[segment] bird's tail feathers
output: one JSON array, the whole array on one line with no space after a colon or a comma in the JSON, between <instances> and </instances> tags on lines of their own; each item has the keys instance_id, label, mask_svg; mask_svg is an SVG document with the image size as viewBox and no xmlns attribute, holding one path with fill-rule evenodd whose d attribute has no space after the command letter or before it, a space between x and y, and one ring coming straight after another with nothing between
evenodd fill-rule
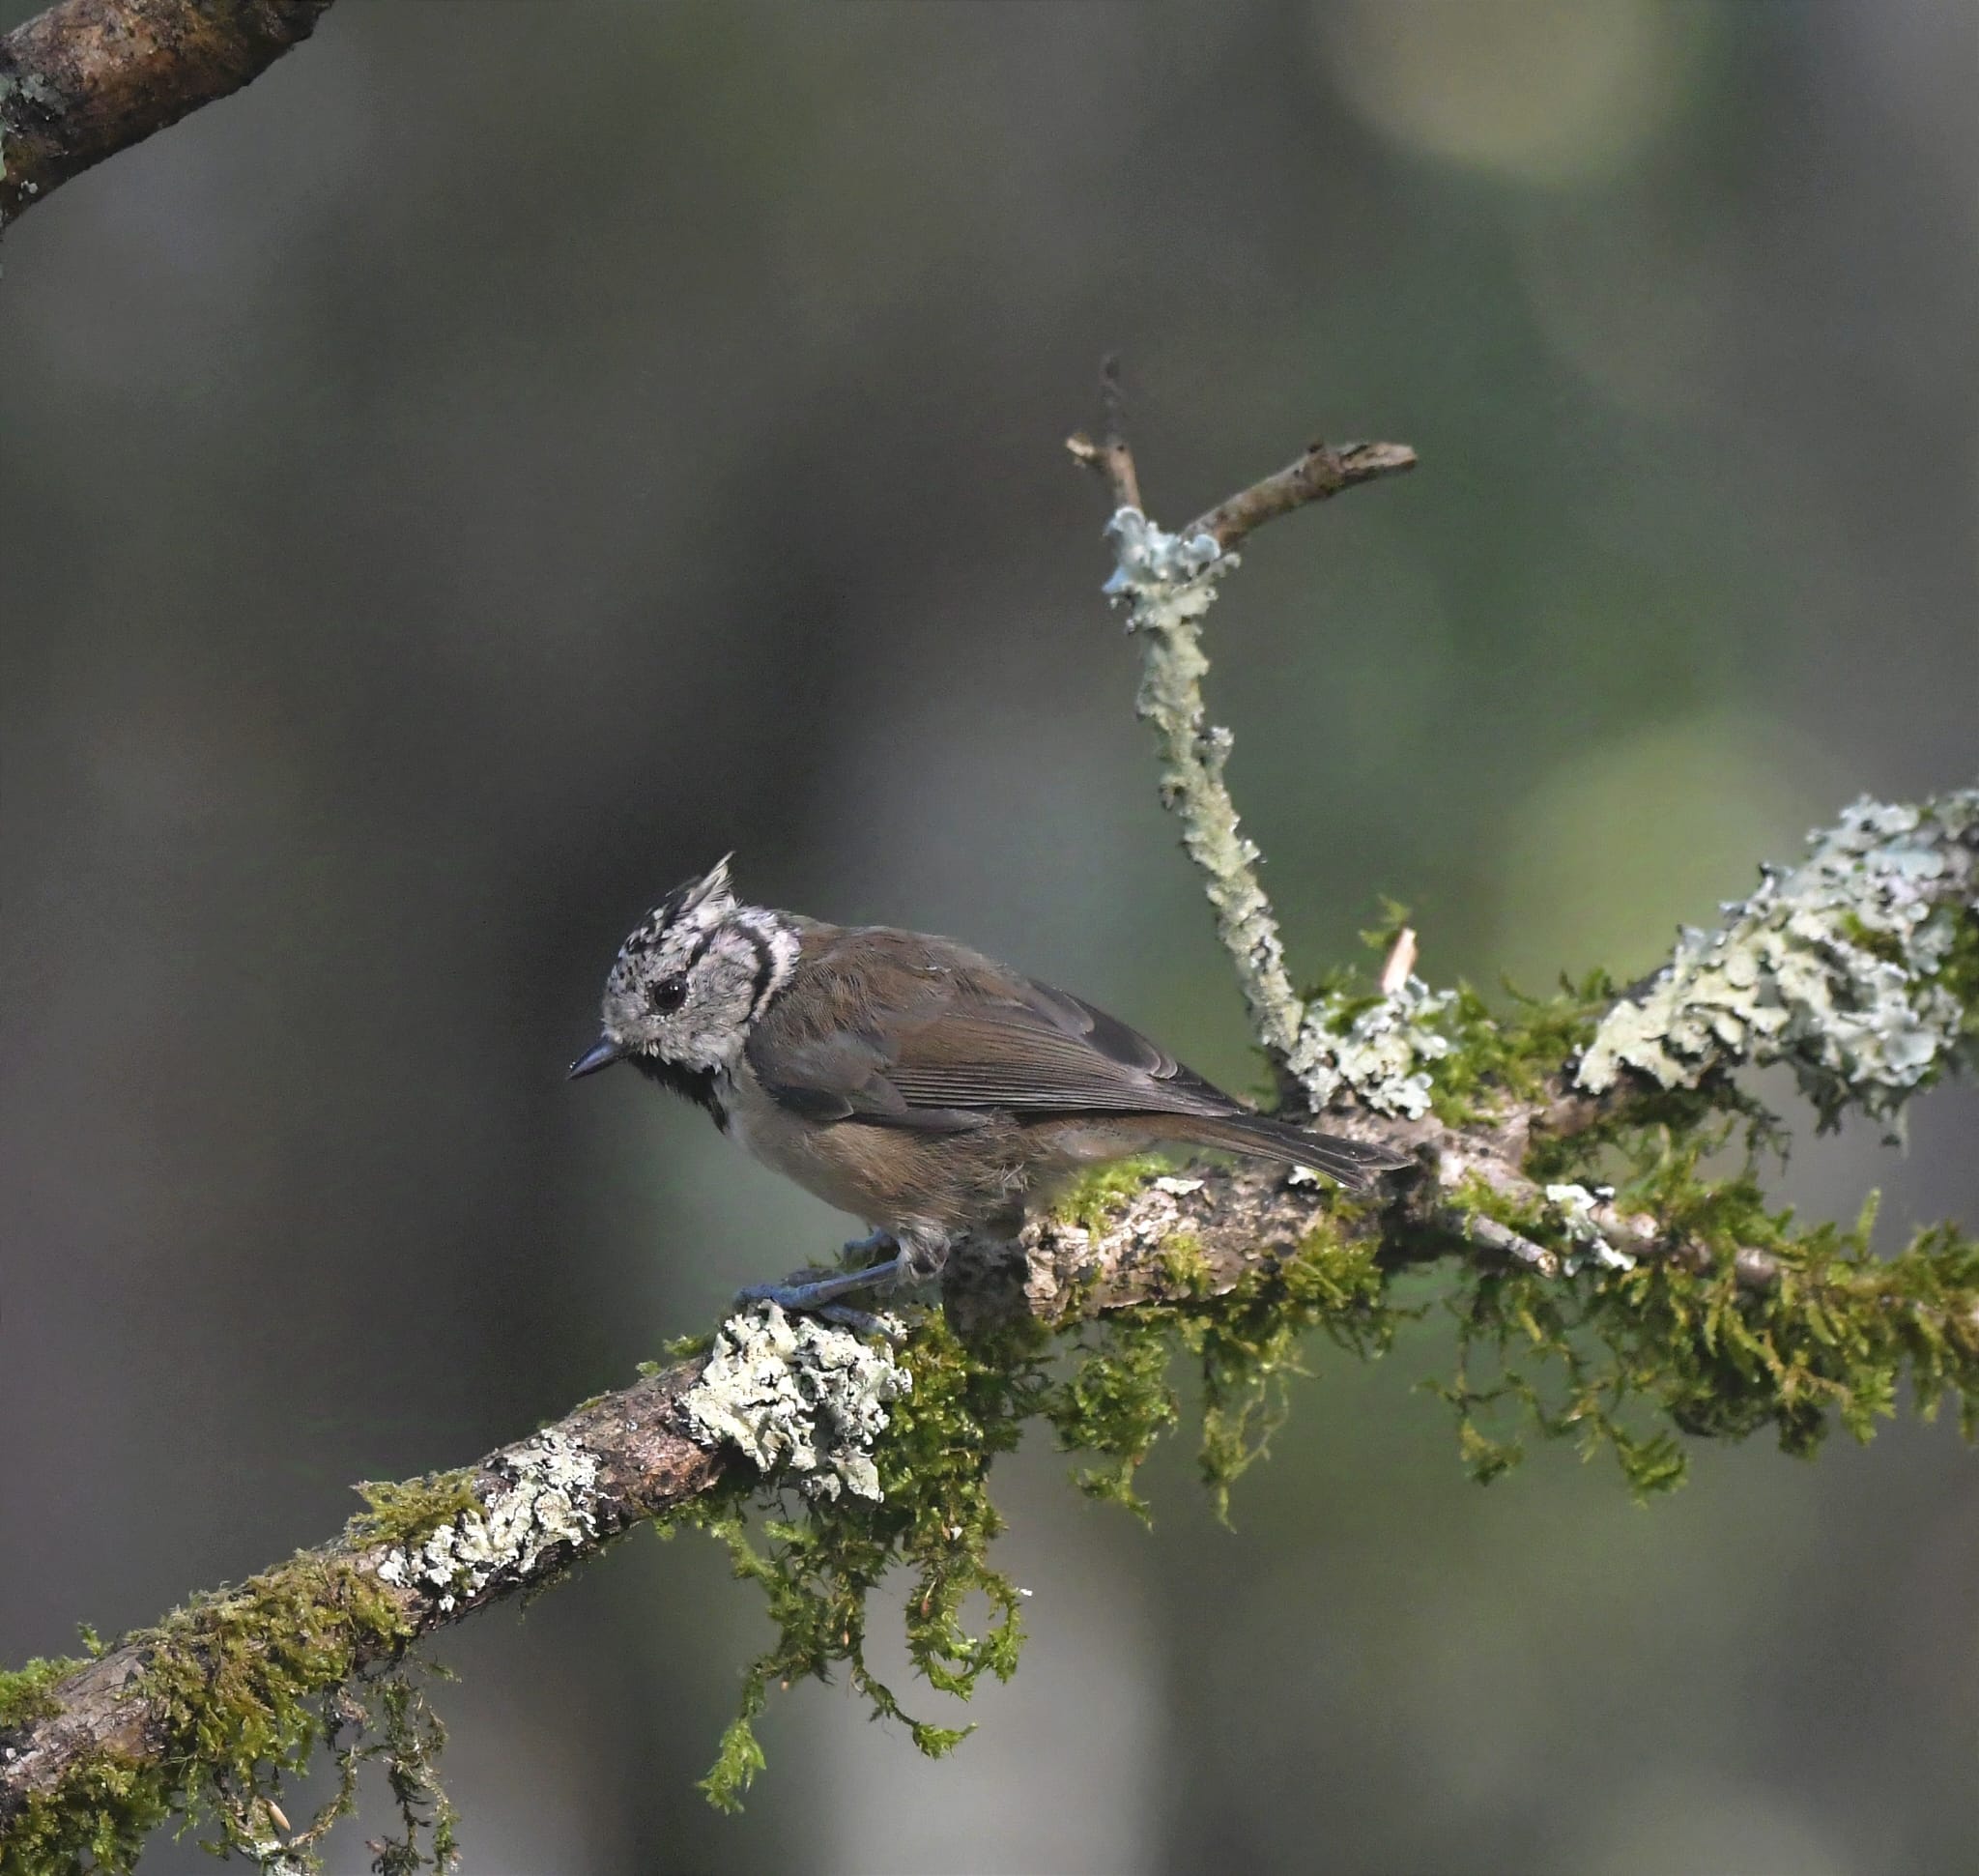
<instances>
[{"instance_id":1,"label":"bird's tail feathers","mask_svg":"<svg viewBox=\"0 0 1979 1876\"><path fill-rule=\"evenodd\" d=\"M1187 1125L1188 1138L1201 1144L1233 1152L1301 1166L1325 1173L1351 1191L1370 1189L1380 1172L1410 1166L1410 1159L1390 1149L1336 1135L1316 1134L1266 1115L1243 1113L1221 1116L1190 1117Z\"/></svg>"}]
</instances>

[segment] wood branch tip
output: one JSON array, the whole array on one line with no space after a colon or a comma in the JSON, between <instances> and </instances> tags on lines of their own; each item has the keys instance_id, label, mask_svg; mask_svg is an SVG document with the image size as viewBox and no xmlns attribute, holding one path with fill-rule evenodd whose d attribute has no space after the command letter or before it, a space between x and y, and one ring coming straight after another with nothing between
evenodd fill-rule
<instances>
[{"instance_id":1,"label":"wood branch tip","mask_svg":"<svg viewBox=\"0 0 1979 1876\"><path fill-rule=\"evenodd\" d=\"M1066 439L1065 447L1076 462L1101 476L1106 482L1116 509L1124 507L1142 508L1136 471L1131 449L1121 437L1110 433L1104 442L1096 443L1085 431L1077 431Z\"/></svg>"},{"instance_id":2,"label":"wood branch tip","mask_svg":"<svg viewBox=\"0 0 1979 1876\"><path fill-rule=\"evenodd\" d=\"M1408 445L1383 442L1365 443L1357 442L1340 446L1336 453L1343 472L1354 478L1362 479L1413 470L1420 462L1417 451Z\"/></svg>"},{"instance_id":3,"label":"wood branch tip","mask_svg":"<svg viewBox=\"0 0 1979 1876\"><path fill-rule=\"evenodd\" d=\"M76 175L244 85L312 34L331 0L58 0L0 36L0 138L6 146L0 168L0 226L8 225Z\"/></svg>"}]
</instances>

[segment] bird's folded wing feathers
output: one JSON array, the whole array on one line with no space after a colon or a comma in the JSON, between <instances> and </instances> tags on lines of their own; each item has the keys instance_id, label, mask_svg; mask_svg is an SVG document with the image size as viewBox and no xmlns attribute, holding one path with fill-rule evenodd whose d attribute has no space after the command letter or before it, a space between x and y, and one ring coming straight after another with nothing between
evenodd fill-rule
<instances>
[{"instance_id":1,"label":"bird's folded wing feathers","mask_svg":"<svg viewBox=\"0 0 1979 1876\"><path fill-rule=\"evenodd\" d=\"M1131 1054L1103 1051L1092 1035L1069 1034L1021 1006L956 1011L922 1032L905 1034L885 1075L910 1104L937 1106L992 1106L1018 1111L1166 1111L1200 1114L1231 1112L1235 1105L1123 1025L1114 1025L1140 1047Z\"/></svg>"},{"instance_id":2,"label":"bird's folded wing feathers","mask_svg":"<svg viewBox=\"0 0 1979 1876\"><path fill-rule=\"evenodd\" d=\"M757 1071L773 1097L818 1119L857 1119L879 1125L948 1131L972 1124L990 1109L1019 1113L1134 1112L1217 1116L1248 1112L1135 1030L1068 994L1018 980L1013 996L989 997L945 992L869 1028L763 1052Z\"/></svg>"}]
</instances>

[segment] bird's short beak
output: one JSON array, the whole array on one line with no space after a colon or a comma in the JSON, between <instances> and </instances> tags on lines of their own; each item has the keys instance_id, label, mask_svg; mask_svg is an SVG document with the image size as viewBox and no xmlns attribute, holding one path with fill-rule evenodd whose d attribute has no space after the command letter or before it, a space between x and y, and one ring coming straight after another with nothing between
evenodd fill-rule
<instances>
[{"instance_id":1,"label":"bird's short beak","mask_svg":"<svg viewBox=\"0 0 1979 1876\"><path fill-rule=\"evenodd\" d=\"M569 1067L567 1079L574 1080L592 1074L621 1059L628 1052L625 1046L607 1036L602 1036Z\"/></svg>"}]
</instances>

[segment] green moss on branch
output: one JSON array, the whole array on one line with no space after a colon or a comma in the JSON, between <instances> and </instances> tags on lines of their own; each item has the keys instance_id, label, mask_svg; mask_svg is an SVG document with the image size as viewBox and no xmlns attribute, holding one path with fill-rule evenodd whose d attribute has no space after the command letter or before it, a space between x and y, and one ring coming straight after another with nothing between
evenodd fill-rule
<instances>
[{"instance_id":1,"label":"green moss on branch","mask_svg":"<svg viewBox=\"0 0 1979 1876\"><path fill-rule=\"evenodd\" d=\"M0 1826L0 1876L50 1876L65 1870L129 1871L151 1833L174 1816L207 1834L212 1848L272 1854L278 1842L294 1870L314 1867L313 1843L352 1801L357 1764L371 1756L385 1759L408 1833L380 1851L386 1865L398 1872L419 1867L418 1833L429 1830L433 1856L450 1855L451 1816L431 1771L441 1735L420 1695L392 1666L415 1633L406 1604L364 1563L359 1546L385 1540L415 1541L459 1511L469 1473L364 1489L373 1509L351 1522L344 1545L301 1554L235 1587L197 1599L151 1629L123 1637L117 1652L133 1664L129 1678L109 1697L145 1715L145 1751L94 1750L75 1758L54 1788L34 1794ZM10 1733L56 1710L56 1687L92 1664L87 1660L38 1661L0 1679L0 1750ZM339 1760L338 1790L310 1826L277 1840L272 1824L287 1779L301 1775L325 1743Z\"/></svg>"},{"instance_id":2,"label":"green moss on branch","mask_svg":"<svg viewBox=\"0 0 1979 1876\"><path fill-rule=\"evenodd\" d=\"M60 1710L50 1693L51 1688L86 1663L81 1658L66 1657L29 1660L19 1670L0 1670L0 1735L36 1718L47 1717Z\"/></svg>"},{"instance_id":3,"label":"green moss on branch","mask_svg":"<svg viewBox=\"0 0 1979 1876\"><path fill-rule=\"evenodd\" d=\"M952 1750L962 1730L909 1717L866 1660L868 1601L892 1571L907 1576L906 1639L916 1672L936 1691L967 1698L985 1674L1008 1677L1021 1645L1021 1593L995 1565L991 1469L1034 1423L1050 1429L1085 1491L1148 1514L1136 1485L1146 1455L1200 1402L1200 1471L1219 1509L1284 1420L1316 1342L1369 1360L1389 1351L1416 1313L1395 1296L1396 1272L1452 1256L1449 1218L1482 1212L1563 1276L1465 1258L1446 1278L1460 1361L1440 1389L1455 1409L1462 1458L1478 1479L1498 1477L1535 1440L1612 1454L1639 1496L1679 1484L1694 1441L1771 1430L1789 1453L1810 1455L1836 1427L1864 1439L1907 1399L1927 1418L1950 1400L1968 1438L1979 1424L1979 1242L1946 1225L1885 1258L1873 1253L1868 1213L1851 1227L1805 1226L1765 1201L1758 1165L1785 1129L1718 1065L1669 1084L1634 1072L1591 1094L1572 1085L1613 995L1599 978L1497 1011L1469 989L1434 994L1438 1048L1411 1032L1405 1060L1368 1016L1383 1001L1337 984L1318 996L1389 1086L1422 1080L1393 1136L1422 1153L1422 1183L1397 1182L1379 1212L1219 1176L1175 1177L1157 1161L1102 1169L1060 1197L1047 1278L1051 1317L965 1341L938 1315L919 1322L898 1358L908 1375L869 1453L879 1496L810 1500L735 1464L715 1493L666 1513L668 1527L707 1529L765 1596L774 1627L705 1785L716 1804L735 1805L763 1763L754 1727L775 1684L845 1671L878 1715L902 1719L924 1751ZM483 1475L465 1470L373 1487L343 1541L196 1603L123 1646L153 1737L84 1755L0 1824L0 1876L131 1865L148 1832L176 1814L258 1856L270 1846L283 1784L328 1745L340 1766L334 1812L367 1752L387 1757L408 1829L390 1867L446 1852L451 1824L431 1775L438 1725L392 1666L415 1634L411 1579L363 1563L364 1547L406 1556L487 1509ZM1915 928L1929 943L1936 1052L1915 1085L1958 1058L1946 1037L1979 1035L1979 918L1941 895ZM31 1733L89 1664L53 1661L0 1676L0 1745ZM543 1480L507 1479L509 1497L573 1492L598 1469L594 1455L550 1442ZM1865 969L1897 964L1879 925L1842 934ZM602 1543L588 1499L540 1542ZM1624 1257L1598 1240L1597 1212L1643 1228ZM1730 1177L1703 1172L1742 1131L1746 1161ZM328 1820L280 1836L299 1864ZM1230 1221L1276 1220L1252 1239Z\"/></svg>"}]
</instances>

